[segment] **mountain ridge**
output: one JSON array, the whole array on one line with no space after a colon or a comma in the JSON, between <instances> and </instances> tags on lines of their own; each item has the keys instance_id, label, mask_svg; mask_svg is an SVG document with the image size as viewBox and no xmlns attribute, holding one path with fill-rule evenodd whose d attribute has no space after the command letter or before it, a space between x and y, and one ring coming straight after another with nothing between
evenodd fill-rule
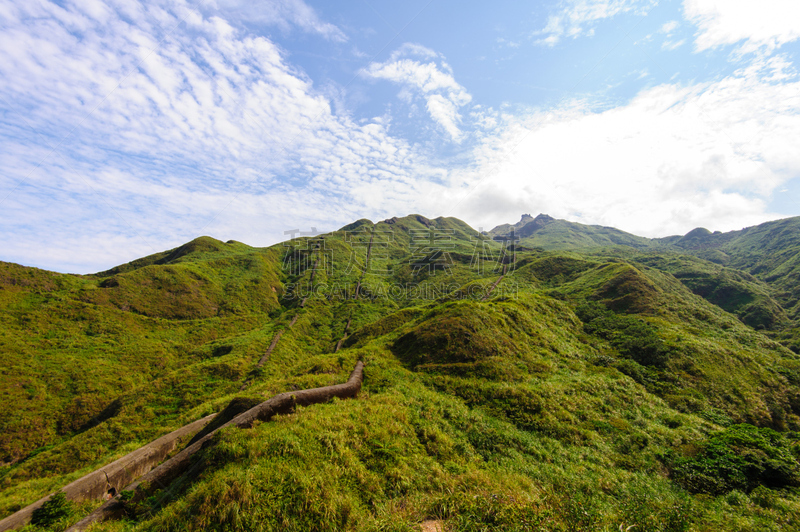
<instances>
[{"instance_id":1,"label":"mountain ridge","mask_svg":"<svg viewBox=\"0 0 800 532\"><path fill-rule=\"evenodd\" d=\"M530 216L504 229L528 233L516 243L500 238L504 230L482 234L456 218L408 216L373 222L364 218L330 233L306 235L262 249L206 237L91 275L77 277L0 262L0 351L7 363L0 375L0 516L10 513L133 449L196 419L281 393L342 383L357 360L365 361L363 392L357 399L306 408L245 431L223 432L206 451L195 476L127 509L136 528L159 529L178 522L186 529L415 530L425 518L441 519L447 526L523 530L525 521L546 530L616 529L621 521L648 530L746 530L800 518L800 478L751 462L762 455L793 472L800 454L793 435L800 430L800 360L793 300L796 221L787 221L729 236L696 230L681 246L659 242L651 246L614 229ZM89 503L72 509L73 522L93 508ZM725 253L726 265L699 255ZM120 531L130 524L109 522L102 529Z\"/></svg>"},{"instance_id":2,"label":"mountain ridge","mask_svg":"<svg viewBox=\"0 0 800 532\"><path fill-rule=\"evenodd\" d=\"M757 318L752 316L751 323L765 320L777 323L786 321L776 315L785 314L795 322L800 318L800 217L785 218L729 232L711 231L704 228L696 228L683 235L655 238L641 237L612 228L586 225L555 219L542 213L535 218L526 213L516 225L506 224L498 226L487 233L497 240L518 239L519 246L582 251L594 250L612 245L627 246L643 251L668 251L688 254L704 260L754 276L759 281L768 285L775 303L766 305L775 308L768 313L776 316ZM707 290L700 289L695 293L704 294ZM564 235L578 235L574 238L568 238Z\"/></svg>"}]
</instances>

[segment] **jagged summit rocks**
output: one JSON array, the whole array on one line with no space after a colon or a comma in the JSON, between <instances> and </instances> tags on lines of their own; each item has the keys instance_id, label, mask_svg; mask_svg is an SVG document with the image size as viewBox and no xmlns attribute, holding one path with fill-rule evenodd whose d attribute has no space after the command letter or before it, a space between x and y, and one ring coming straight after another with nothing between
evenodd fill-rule
<instances>
[{"instance_id":1,"label":"jagged summit rocks","mask_svg":"<svg viewBox=\"0 0 800 532\"><path fill-rule=\"evenodd\" d=\"M523 236L529 236L538 230L553 222L558 220L546 214L538 214L535 218L529 214L523 214L519 222L515 224L502 224L492 229L488 234L493 237L498 237L502 239L511 237L512 233L515 237L519 238Z\"/></svg>"},{"instance_id":2,"label":"jagged summit rocks","mask_svg":"<svg viewBox=\"0 0 800 532\"><path fill-rule=\"evenodd\" d=\"M650 247L650 240L610 227L585 225L555 218L543 213L534 218L529 214L523 214L519 223L499 225L487 233L496 240L519 240L521 244L530 247L542 247L550 249L581 249L614 245L623 245L639 248Z\"/></svg>"}]
</instances>

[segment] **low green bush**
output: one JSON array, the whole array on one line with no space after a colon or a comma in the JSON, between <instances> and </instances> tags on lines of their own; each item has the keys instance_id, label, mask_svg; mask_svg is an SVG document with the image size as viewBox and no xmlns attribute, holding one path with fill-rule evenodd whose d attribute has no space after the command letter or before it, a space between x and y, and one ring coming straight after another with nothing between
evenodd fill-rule
<instances>
[{"instance_id":1,"label":"low green bush","mask_svg":"<svg viewBox=\"0 0 800 532\"><path fill-rule=\"evenodd\" d=\"M672 464L672 475L675 480L691 492L717 495L737 490L748 493L760 486L768 488L779 488L800 486L800 463L797 458L797 445L792 446L789 439L784 435L768 428L761 428L746 424L738 424L729 427L711 436L707 441L700 445L699 451L693 456L675 458Z\"/></svg>"},{"instance_id":2,"label":"low green bush","mask_svg":"<svg viewBox=\"0 0 800 532\"><path fill-rule=\"evenodd\" d=\"M587 333L599 336L605 339L624 356L646 366L664 367L669 359L670 348L659 336L655 327L640 319L624 314L618 314L606 309L601 303L591 302L579 306L576 310L576 314L584 323L584 329Z\"/></svg>"},{"instance_id":3,"label":"low green bush","mask_svg":"<svg viewBox=\"0 0 800 532\"><path fill-rule=\"evenodd\" d=\"M41 506L34 511L31 518L31 524L42 527L48 527L57 523L62 520L71 516L72 512L71 502L67 500L64 492L57 492Z\"/></svg>"}]
</instances>

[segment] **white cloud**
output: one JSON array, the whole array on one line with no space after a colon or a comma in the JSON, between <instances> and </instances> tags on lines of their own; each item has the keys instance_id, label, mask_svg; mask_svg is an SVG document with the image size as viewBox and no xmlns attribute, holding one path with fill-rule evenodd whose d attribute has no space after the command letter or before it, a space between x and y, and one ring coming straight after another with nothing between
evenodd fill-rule
<instances>
[{"instance_id":1,"label":"white cloud","mask_svg":"<svg viewBox=\"0 0 800 532\"><path fill-rule=\"evenodd\" d=\"M800 82L792 64L783 55L757 56L744 69L722 80L689 86L666 84L643 91L625 105L597 112L591 102L574 101L557 108L510 114L514 106L500 106L501 111L476 105L439 53L419 45L403 44L386 62L369 64L362 75L392 81L452 139L462 141L455 157L436 167L413 144L389 134L391 116L359 120L335 111L330 91L318 88L273 40L250 33L237 23L176 0L150 4L88 1L62 6L50 1L6 3L0 8L0 188L0 259L72 271L95 271L182 243L202 234L264 246L283 239L286 228L329 230L363 217L378 219L417 211L428 216L456 215L477 226L491 227L521 212L540 211L586 223L601 223L652 236L684 232L700 224L724 231L767 220L766 199L800 172L800 156L793 141L800 137ZM604 13L616 12L632 2L609 2ZM466 191L477 185L476 191L459 204Z\"/></svg>"},{"instance_id":2,"label":"white cloud","mask_svg":"<svg viewBox=\"0 0 800 532\"><path fill-rule=\"evenodd\" d=\"M661 49L667 51L673 51L677 49L687 42L684 38L676 41L669 40L665 40L662 44Z\"/></svg>"},{"instance_id":3,"label":"white cloud","mask_svg":"<svg viewBox=\"0 0 800 532\"><path fill-rule=\"evenodd\" d=\"M658 32L666 35L667 39L662 42L661 49L667 51L674 51L686 43L686 39L680 39L670 38L681 25L678 21L673 20L667 22L662 25Z\"/></svg>"},{"instance_id":4,"label":"white cloud","mask_svg":"<svg viewBox=\"0 0 800 532\"><path fill-rule=\"evenodd\" d=\"M441 56L437 52L417 43L406 42L404 43L390 55L390 61L395 61L404 57L411 56L415 56L421 59L425 59L429 60L433 59L437 59Z\"/></svg>"},{"instance_id":5,"label":"white cloud","mask_svg":"<svg viewBox=\"0 0 800 532\"><path fill-rule=\"evenodd\" d=\"M641 92L629 104L595 113L589 102L577 101L558 109L536 111L527 117L504 116L498 135L488 138L476 155L474 168L452 174L453 191L447 203L455 205L474 187L474 191L449 213L485 227L509 221L509 212L542 212L580 222L615 226L640 235L683 234L697 225L720 230L736 229L779 217L766 211L766 203L772 193L800 173L800 154L793 145L800 136L800 82L797 76L788 79L785 61L764 59L718 82L687 86L665 84ZM783 83L769 81L777 75Z\"/></svg>"},{"instance_id":6,"label":"white cloud","mask_svg":"<svg viewBox=\"0 0 800 532\"><path fill-rule=\"evenodd\" d=\"M389 61L382 63L372 63L360 73L367 78L388 80L400 84L405 88L402 94L411 99L415 93L426 100L426 107L432 119L438 123L449 135L453 141L458 142L464 137L458 125L461 119L458 109L470 102L471 97L464 87L455 81L452 70L440 57L437 53L420 45L407 43L391 54ZM422 63L419 59L427 61Z\"/></svg>"},{"instance_id":7,"label":"white cloud","mask_svg":"<svg viewBox=\"0 0 800 532\"><path fill-rule=\"evenodd\" d=\"M430 94L427 98L427 109L432 118L441 125L454 140L460 139L462 135L457 124L460 119L457 106L453 101L439 94Z\"/></svg>"},{"instance_id":8,"label":"white cloud","mask_svg":"<svg viewBox=\"0 0 800 532\"><path fill-rule=\"evenodd\" d=\"M288 30L293 25L309 33L316 33L331 41L340 42L347 42L347 37L341 29L330 23L322 21L316 11L301 0L218 0L214 3L217 8L216 12L229 20L234 18L244 22L278 26L284 30Z\"/></svg>"},{"instance_id":9,"label":"white cloud","mask_svg":"<svg viewBox=\"0 0 800 532\"><path fill-rule=\"evenodd\" d=\"M521 43L517 41L512 41L501 37L496 39L496 42L501 45L505 46L509 48L519 48L521 45Z\"/></svg>"},{"instance_id":10,"label":"white cloud","mask_svg":"<svg viewBox=\"0 0 800 532\"><path fill-rule=\"evenodd\" d=\"M534 32L534 35L541 36L535 43L552 47L566 37L576 38L580 36L593 36L595 31L593 25L602 20L626 13L644 14L657 3L657 0L562 0L556 13L548 17L548 21L545 27L541 30Z\"/></svg>"},{"instance_id":11,"label":"white cloud","mask_svg":"<svg viewBox=\"0 0 800 532\"><path fill-rule=\"evenodd\" d=\"M662 25L659 31L668 35L674 32L680 25L678 21L673 20L667 22Z\"/></svg>"},{"instance_id":12,"label":"white cloud","mask_svg":"<svg viewBox=\"0 0 800 532\"><path fill-rule=\"evenodd\" d=\"M800 3L793 0L764 0L757 2L746 0L684 0L684 10L686 18L699 27L695 42L696 49L700 51L719 46L736 44L742 42L740 52L745 53L754 51L760 48L772 50L784 44L800 38Z\"/></svg>"},{"instance_id":13,"label":"white cloud","mask_svg":"<svg viewBox=\"0 0 800 532\"><path fill-rule=\"evenodd\" d=\"M303 73L288 65L281 49L268 39L243 33L218 17L204 17L184 4L162 4L126 12L113 3L104 12L89 4L62 7L50 2L15 4L0 12L0 105L4 118L0 128L0 202L3 259L80 271L95 270L178 244L204 233L259 244L282 240L282 230L304 224L331 228L366 215L387 217L403 210L411 195L431 197L432 180L441 180L440 171L429 168L404 140L390 137L382 120L359 122L333 113L330 103ZM458 89L433 75L424 85L458 100ZM448 109L444 106L431 110L446 121ZM97 255L76 253L87 248L97 250Z\"/></svg>"}]
</instances>

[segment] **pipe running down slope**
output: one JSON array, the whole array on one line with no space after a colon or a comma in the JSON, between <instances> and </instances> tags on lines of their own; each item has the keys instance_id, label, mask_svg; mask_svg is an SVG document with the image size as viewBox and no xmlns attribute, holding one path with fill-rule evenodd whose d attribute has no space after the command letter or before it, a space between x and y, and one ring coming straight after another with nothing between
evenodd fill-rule
<instances>
[{"instance_id":1,"label":"pipe running down slope","mask_svg":"<svg viewBox=\"0 0 800 532\"><path fill-rule=\"evenodd\" d=\"M194 443L126 487L121 491L139 491L135 497L144 496L151 490L167 487L171 482L186 472L194 463L193 457L196 453L212 444L212 440L216 432L226 427L250 428L255 421L268 421L275 415L293 412L296 405L305 406L326 402L334 398L351 398L356 396L360 390L363 379L363 363L359 360L346 383L318 388L282 393L244 412ZM86 530L92 523L104 521L119 516L124 510L120 491L115 497L108 501L85 518L68 529L67 532L77 532Z\"/></svg>"},{"instance_id":2,"label":"pipe running down slope","mask_svg":"<svg viewBox=\"0 0 800 532\"><path fill-rule=\"evenodd\" d=\"M72 482L61 489L68 500L79 501L101 498L118 493L121 488L152 469L156 465L160 463L177 447L204 427L217 414L212 414L182 427ZM34 511L40 507L55 494L55 491L0 521L0 532L20 528L30 521Z\"/></svg>"}]
</instances>

